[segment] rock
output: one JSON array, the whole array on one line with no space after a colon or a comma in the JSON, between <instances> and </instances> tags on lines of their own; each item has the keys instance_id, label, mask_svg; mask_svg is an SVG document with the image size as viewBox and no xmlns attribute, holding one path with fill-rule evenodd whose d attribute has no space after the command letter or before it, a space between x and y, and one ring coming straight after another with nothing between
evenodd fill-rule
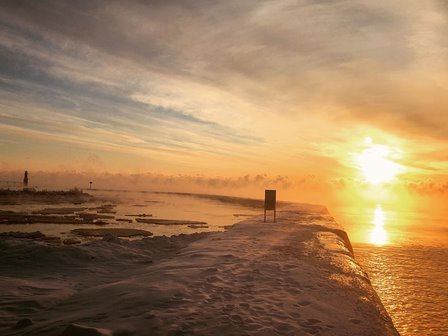
<instances>
[{"instance_id":1,"label":"rock","mask_svg":"<svg viewBox=\"0 0 448 336\"><path fill-rule=\"evenodd\" d=\"M101 225L105 225L109 224L108 222L101 220L95 220L94 219L93 224L101 226Z\"/></svg>"},{"instance_id":2,"label":"rock","mask_svg":"<svg viewBox=\"0 0 448 336\"><path fill-rule=\"evenodd\" d=\"M70 208L46 208L39 210L30 212L33 214L47 215L50 214L72 214L79 211L83 211L87 209L88 208L82 207L74 207Z\"/></svg>"},{"instance_id":3,"label":"rock","mask_svg":"<svg viewBox=\"0 0 448 336\"><path fill-rule=\"evenodd\" d=\"M39 231L34 231L36 232L6 232L0 233L0 236L3 237L17 238L24 239L43 239L47 237Z\"/></svg>"},{"instance_id":4,"label":"rock","mask_svg":"<svg viewBox=\"0 0 448 336\"><path fill-rule=\"evenodd\" d=\"M48 244L61 244L61 239L60 237L46 236L46 237L39 239L42 241Z\"/></svg>"},{"instance_id":5,"label":"rock","mask_svg":"<svg viewBox=\"0 0 448 336\"><path fill-rule=\"evenodd\" d=\"M45 235L39 231L37 231L29 233L28 237L26 237L26 233L25 232L23 233L24 237L24 238L37 239L41 239L46 238L46 235Z\"/></svg>"},{"instance_id":6,"label":"rock","mask_svg":"<svg viewBox=\"0 0 448 336\"><path fill-rule=\"evenodd\" d=\"M118 240L119 239L115 236L109 233L107 233L103 235L103 239L101 240L108 242L113 242Z\"/></svg>"},{"instance_id":7,"label":"rock","mask_svg":"<svg viewBox=\"0 0 448 336\"><path fill-rule=\"evenodd\" d=\"M223 228L224 230L228 230L232 228L234 225L234 224L230 225L227 225L219 226L219 228Z\"/></svg>"},{"instance_id":8,"label":"rock","mask_svg":"<svg viewBox=\"0 0 448 336\"><path fill-rule=\"evenodd\" d=\"M141 214L127 214L124 216L135 217L152 217L152 214L147 214L143 213Z\"/></svg>"},{"instance_id":9,"label":"rock","mask_svg":"<svg viewBox=\"0 0 448 336\"><path fill-rule=\"evenodd\" d=\"M19 320L14 327L14 329L21 329L29 326L33 324L32 320L28 318L23 318Z\"/></svg>"},{"instance_id":10,"label":"rock","mask_svg":"<svg viewBox=\"0 0 448 336\"><path fill-rule=\"evenodd\" d=\"M81 242L80 240L73 238L66 238L68 239L64 239L63 242L64 245L71 245L80 244Z\"/></svg>"},{"instance_id":11,"label":"rock","mask_svg":"<svg viewBox=\"0 0 448 336\"><path fill-rule=\"evenodd\" d=\"M158 219L152 219L136 218L136 221L140 223L144 223L162 225L207 225L207 223L206 222L190 220L178 220Z\"/></svg>"},{"instance_id":12,"label":"rock","mask_svg":"<svg viewBox=\"0 0 448 336\"><path fill-rule=\"evenodd\" d=\"M251 217L255 215L251 214L242 214L236 213L238 214L233 214L233 216L238 217Z\"/></svg>"},{"instance_id":13,"label":"rock","mask_svg":"<svg viewBox=\"0 0 448 336\"><path fill-rule=\"evenodd\" d=\"M66 328L60 336L112 336L112 332L109 330L105 329L101 329L87 326L78 324L71 324Z\"/></svg>"},{"instance_id":14,"label":"rock","mask_svg":"<svg viewBox=\"0 0 448 336\"><path fill-rule=\"evenodd\" d=\"M122 222L126 222L131 223L134 221L131 219L127 219L119 218L117 219L115 220L117 221Z\"/></svg>"},{"instance_id":15,"label":"rock","mask_svg":"<svg viewBox=\"0 0 448 336\"><path fill-rule=\"evenodd\" d=\"M151 236L154 234L148 231L136 229L118 228L99 228L95 229L91 228L85 229L75 229L71 231L71 232L81 236L96 237L104 237L104 240L108 241L115 237L123 237L146 236Z\"/></svg>"},{"instance_id":16,"label":"rock","mask_svg":"<svg viewBox=\"0 0 448 336\"><path fill-rule=\"evenodd\" d=\"M196 224L192 224L187 226L190 228L195 229L202 229L209 228L209 226L207 225Z\"/></svg>"}]
</instances>

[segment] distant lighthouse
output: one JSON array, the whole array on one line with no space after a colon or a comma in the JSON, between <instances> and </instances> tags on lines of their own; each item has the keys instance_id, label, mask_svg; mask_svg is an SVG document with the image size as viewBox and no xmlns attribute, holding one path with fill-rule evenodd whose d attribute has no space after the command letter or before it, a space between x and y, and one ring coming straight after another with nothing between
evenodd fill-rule
<instances>
[{"instance_id":1,"label":"distant lighthouse","mask_svg":"<svg viewBox=\"0 0 448 336\"><path fill-rule=\"evenodd\" d=\"M23 184L24 188L27 188L28 186L28 171L25 171L24 174Z\"/></svg>"}]
</instances>

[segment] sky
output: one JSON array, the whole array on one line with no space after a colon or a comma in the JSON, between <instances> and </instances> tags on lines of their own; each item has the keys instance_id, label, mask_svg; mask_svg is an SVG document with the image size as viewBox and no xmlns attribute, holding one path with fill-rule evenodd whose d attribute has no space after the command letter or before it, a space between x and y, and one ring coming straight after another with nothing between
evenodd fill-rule
<instances>
[{"instance_id":1,"label":"sky","mask_svg":"<svg viewBox=\"0 0 448 336\"><path fill-rule=\"evenodd\" d=\"M278 188L287 199L313 201L360 194L367 199L380 194L392 199L424 195L444 200L448 195L448 6L445 0L345 1L340 0L222 1L189 0L155 1L2 1L0 8L0 180L20 179L25 168L38 186L85 186L93 179L95 186L257 195L265 188ZM394 172L389 177L382 175L378 182L372 174L385 169Z\"/></svg>"}]
</instances>

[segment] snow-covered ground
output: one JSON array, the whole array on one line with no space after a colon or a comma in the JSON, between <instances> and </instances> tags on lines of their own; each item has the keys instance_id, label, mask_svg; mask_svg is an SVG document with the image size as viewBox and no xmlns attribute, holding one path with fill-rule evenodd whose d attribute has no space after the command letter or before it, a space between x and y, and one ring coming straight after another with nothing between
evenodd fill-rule
<instances>
[{"instance_id":1,"label":"snow-covered ground","mask_svg":"<svg viewBox=\"0 0 448 336\"><path fill-rule=\"evenodd\" d=\"M264 223L262 217L255 217L237 224L226 232L149 238L138 241L128 241L110 238L80 246L51 246L15 239L0 239L0 334L5 335L370 335L398 335L366 275L353 258L347 235L322 206L295 205L278 212L277 223Z\"/></svg>"}]
</instances>

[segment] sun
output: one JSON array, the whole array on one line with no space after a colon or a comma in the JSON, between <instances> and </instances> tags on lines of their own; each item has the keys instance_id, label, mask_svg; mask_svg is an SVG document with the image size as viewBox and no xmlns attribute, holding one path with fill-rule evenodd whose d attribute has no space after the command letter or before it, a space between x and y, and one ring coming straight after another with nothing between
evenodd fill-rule
<instances>
[{"instance_id":1,"label":"sun","mask_svg":"<svg viewBox=\"0 0 448 336\"><path fill-rule=\"evenodd\" d=\"M398 157L396 148L393 150L387 145L374 144L372 138L366 137L364 141L365 149L355 155L355 162L357 167L360 171L366 181L372 184L379 184L393 181L397 174L401 173L404 168L393 159Z\"/></svg>"}]
</instances>

